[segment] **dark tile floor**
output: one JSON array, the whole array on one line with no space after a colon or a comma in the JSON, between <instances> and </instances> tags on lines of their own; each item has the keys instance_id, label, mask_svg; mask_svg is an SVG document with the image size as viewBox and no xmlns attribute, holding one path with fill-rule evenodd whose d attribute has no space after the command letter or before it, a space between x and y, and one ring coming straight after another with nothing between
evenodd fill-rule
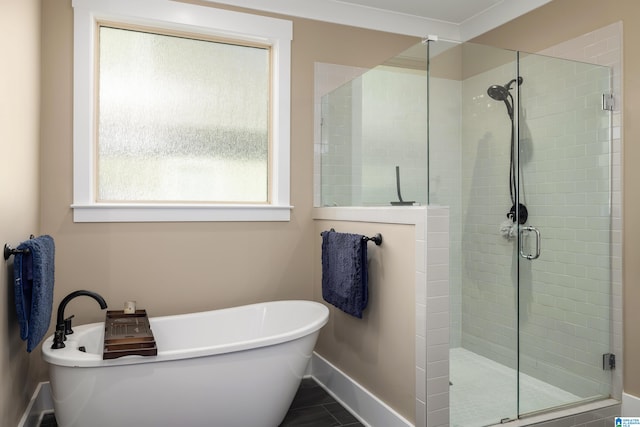
<instances>
[{"instance_id":1,"label":"dark tile floor","mask_svg":"<svg viewBox=\"0 0 640 427\"><path fill-rule=\"evenodd\" d=\"M340 427L344 426L355 427L364 427L356 418L343 407L312 379L303 379L301 384L288 412L280 427ZM47 414L43 417L40 427L57 427L57 425L54 414ZM211 426L214 427L224 427L222 426Z\"/></svg>"},{"instance_id":2,"label":"dark tile floor","mask_svg":"<svg viewBox=\"0 0 640 427\"><path fill-rule=\"evenodd\" d=\"M303 379L301 384L287 414L280 427L327 427L348 426L353 427L358 426L363 427L363 425L349 412L312 379Z\"/></svg>"},{"instance_id":3,"label":"dark tile floor","mask_svg":"<svg viewBox=\"0 0 640 427\"><path fill-rule=\"evenodd\" d=\"M57 427L57 423L55 417L53 413L49 413L44 415L40 424L40 427Z\"/></svg>"}]
</instances>

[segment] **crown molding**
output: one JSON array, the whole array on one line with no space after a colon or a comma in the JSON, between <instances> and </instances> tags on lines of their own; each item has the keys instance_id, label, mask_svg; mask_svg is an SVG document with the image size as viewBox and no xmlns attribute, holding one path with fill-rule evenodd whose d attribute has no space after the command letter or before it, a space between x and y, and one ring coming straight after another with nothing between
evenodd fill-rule
<instances>
[{"instance_id":1,"label":"crown molding","mask_svg":"<svg viewBox=\"0 0 640 427\"><path fill-rule=\"evenodd\" d=\"M394 33L420 37L425 37L429 34L437 34L441 39L460 40L459 26L452 23L411 15L331 0L207 0L211 2L304 18Z\"/></svg>"},{"instance_id":2,"label":"crown molding","mask_svg":"<svg viewBox=\"0 0 640 427\"><path fill-rule=\"evenodd\" d=\"M210 2L322 21L413 36L422 37L429 35L437 35L439 39L454 41L466 41L483 33L499 26L547 3L552 0L505 0L459 24L349 3L331 0L205 0Z\"/></svg>"}]
</instances>

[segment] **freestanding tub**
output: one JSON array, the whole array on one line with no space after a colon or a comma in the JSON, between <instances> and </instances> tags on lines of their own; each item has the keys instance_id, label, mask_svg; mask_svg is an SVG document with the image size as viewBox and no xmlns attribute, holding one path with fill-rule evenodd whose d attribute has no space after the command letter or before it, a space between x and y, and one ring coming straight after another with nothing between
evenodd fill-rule
<instances>
[{"instance_id":1,"label":"freestanding tub","mask_svg":"<svg viewBox=\"0 0 640 427\"><path fill-rule=\"evenodd\" d=\"M150 323L158 348L158 356L129 356L108 360L102 358L104 322L76 326L73 334L68 336L63 349L51 350L52 336L43 343L43 358L50 366L50 377L55 413L59 427L165 426L248 427L276 427L281 423L294 397L311 356L320 329L328 320L328 310L323 304L309 301L277 301L197 313L151 318ZM83 345L87 352L78 350Z\"/></svg>"}]
</instances>

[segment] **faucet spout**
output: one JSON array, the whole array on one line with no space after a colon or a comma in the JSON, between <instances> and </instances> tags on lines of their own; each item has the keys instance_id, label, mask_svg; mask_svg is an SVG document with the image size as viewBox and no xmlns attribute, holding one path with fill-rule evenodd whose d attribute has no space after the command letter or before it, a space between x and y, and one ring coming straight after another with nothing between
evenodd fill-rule
<instances>
[{"instance_id":1,"label":"faucet spout","mask_svg":"<svg viewBox=\"0 0 640 427\"><path fill-rule=\"evenodd\" d=\"M56 329L52 348L56 349L65 347L64 342L67 333L72 333L70 326L70 318L67 323L65 320L64 312L68 303L75 298L82 296L87 296L92 298L97 301L100 306L103 310L107 308L107 304L103 297L94 292L85 290L77 290L66 296L59 304L57 314Z\"/></svg>"}]
</instances>

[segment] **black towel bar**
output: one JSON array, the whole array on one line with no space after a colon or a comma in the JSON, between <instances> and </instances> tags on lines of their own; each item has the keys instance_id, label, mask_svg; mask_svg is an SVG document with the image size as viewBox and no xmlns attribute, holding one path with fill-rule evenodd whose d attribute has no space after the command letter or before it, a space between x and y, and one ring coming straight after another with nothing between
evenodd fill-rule
<instances>
[{"instance_id":1,"label":"black towel bar","mask_svg":"<svg viewBox=\"0 0 640 427\"><path fill-rule=\"evenodd\" d=\"M382 243L383 239L381 234L379 232L372 237L363 236L363 238L362 239L366 241L372 241L378 246L380 246ZM331 228L329 231L335 232L335 229Z\"/></svg>"},{"instance_id":2,"label":"black towel bar","mask_svg":"<svg viewBox=\"0 0 640 427\"><path fill-rule=\"evenodd\" d=\"M4 259L8 261L9 257L18 253L27 253L30 251L27 249L23 250L11 248L9 245L5 244L4 247Z\"/></svg>"},{"instance_id":3,"label":"black towel bar","mask_svg":"<svg viewBox=\"0 0 640 427\"><path fill-rule=\"evenodd\" d=\"M364 235L363 240L372 241L378 246L382 244L382 236L379 232L372 237L367 237L365 236Z\"/></svg>"},{"instance_id":4,"label":"black towel bar","mask_svg":"<svg viewBox=\"0 0 640 427\"><path fill-rule=\"evenodd\" d=\"M4 257L5 261L9 259L9 257L18 253L28 253L29 251L28 249L24 249L24 250L12 248L12 247L5 243L4 248ZM30 234L30 239L32 239L36 236Z\"/></svg>"}]
</instances>

